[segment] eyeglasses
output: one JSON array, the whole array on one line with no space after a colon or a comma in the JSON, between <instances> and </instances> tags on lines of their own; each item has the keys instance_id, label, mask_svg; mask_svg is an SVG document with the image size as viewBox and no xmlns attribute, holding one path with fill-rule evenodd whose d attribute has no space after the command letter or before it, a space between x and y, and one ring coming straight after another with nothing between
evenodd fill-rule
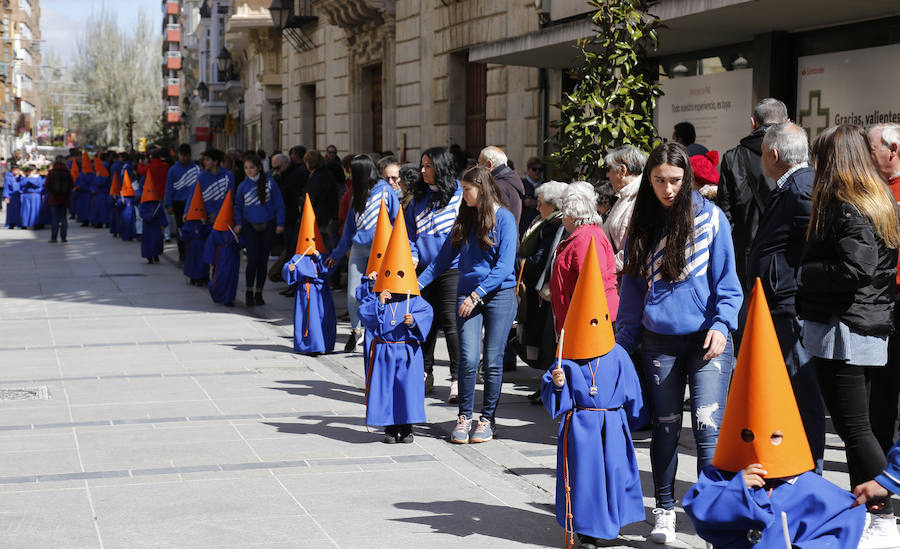
<instances>
[{"instance_id":1,"label":"eyeglasses","mask_svg":"<svg viewBox=\"0 0 900 549\"><path fill-rule=\"evenodd\" d=\"M388 176L387 179L389 181L395 181L399 182L401 179L401 177L399 176Z\"/></svg>"}]
</instances>

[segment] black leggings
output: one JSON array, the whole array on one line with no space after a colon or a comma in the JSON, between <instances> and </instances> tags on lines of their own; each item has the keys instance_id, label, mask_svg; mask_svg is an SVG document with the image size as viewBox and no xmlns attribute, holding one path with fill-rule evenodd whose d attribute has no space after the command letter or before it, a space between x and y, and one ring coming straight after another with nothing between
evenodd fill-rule
<instances>
[{"instance_id":1,"label":"black leggings","mask_svg":"<svg viewBox=\"0 0 900 549\"><path fill-rule=\"evenodd\" d=\"M275 221L270 221L263 230L257 231L248 221L244 226L243 231L247 254L247 264L245 273L246 281L247 290L254 288L254 283L257 290L263 290L267 274L267 262L273 244L275 232Z\"/></svg>"},{"instance_id":2,"label":"black leggings","mask_svg":"<svg viewBox=\"0 0 900 549\"><path fill-rule=\"evenodd\" d=\"M850 490L862 483L871 480L885 469L886 462L885 455L871 428L869 417L869 405L868 396L872 375L876 369L845 364L846 362L813 357L823 399L829 411L835 428L845 445L846 456L850 479ZM887 504L882 513L890 513L892 510L889 499Z\"/></svg>"},{"instance_id":3,"label":"black leggings","mask_svg":"<svg viewBox=\"0 0 900 549\"><path fill-rule=\"evenodd\" d=\"M458 380L458 375L460 348L457 323L457 286L459 275L458 269L450 269L440 275L430 284L421 290L421 295L432 307L434 311L434 320L431 325L431 329L422 348L424 361L424 370L429 373L433 373L434 355L438 329L443 329L449 356L451 380Z\"/></svg>"}]
</instances>

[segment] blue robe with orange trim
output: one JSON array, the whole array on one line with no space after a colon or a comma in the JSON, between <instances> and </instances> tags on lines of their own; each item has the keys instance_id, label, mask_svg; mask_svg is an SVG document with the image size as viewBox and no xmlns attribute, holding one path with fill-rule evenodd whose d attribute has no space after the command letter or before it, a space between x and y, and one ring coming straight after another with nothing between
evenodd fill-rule
<instances>
[{"instance_id":1,"label":"blue robe with orange trim","mask_svg":"<svg viewBox=\"0 0 900 549\"><path fill-rule=\"evenodd\" d=\"M192 280L206 280L209 276L209 264L204 261L203 253L206 241L209 235L211 228L208 224L198 220L191 220L185 222L181 230L181 236L184 247L184 252L183 273Z\"/></svg>"},{"instance_id":2,"label":"blue robe with orange trim","mask_svg":"<svg viewBox=\"0 0 900 549\"><path fill-rule=\"evenodd\" d=\"M374 281L367 276L363 275L361 279L360 283L357 287L355 293L357 303L361 303L371 295L373 291ZM365 377L368 370L368 357L365 351L366 350L370 349L371 341L371 331L367 329L364 329L363 366L363 373Z\"/></svg>"},{"instance_id":3,"label":"blue robe with orange trim","mask_svg":"<svg viewBox=\"0 0 900 549\"><path fill-rule=\"evenodd\" d=\"M723 549L780 549L786 546L781 516L782 510L787 516L788 532L792 547L800 549L854 549L858 546L865 523L865 506L850 508L855 499L852 494L810 471L788 479L771 479L761 488L748 488L741 474L722 471L710 464L701 473L698 480L683 498L683 507L701 538ZM760 540L756 543L751 542L750 537Z\"/></svg>"},{"instance_id":4,"label":"blue robe with orange trim","mask_svg":"<svg viewBox=\"0 0 900 549\"><path fill-rule=\"evenodd\" d=\"M162 229L168 225L168 221L165 209L160 201L149 201L140 203L139 207L139 211L143 224L143 232L141 242L141 256L144 258L152 258L163 254L164 244Z\"/></svg>"},{"instance_id":5,"label":"blue robe with orange trim","mask_svg":"<svg viewBox=\"0 0 900 549\"><path fill-rule=\"evenodd\" d=\"M118 226L119 237L124 241L131 241L136 235L136 215L135 204L136 198L133 196L122 196L118 202L119 219Z\"/></svg>"},{"instance_id":6,"label":"blue robe with orange trim","mask_svg":"<svg viewBox=\"0 0 900 549\"><path fill-rule=\"evenodd\" d=\"M359 316L371 339L369 345L363 352L368 362L366 376L366 425L382 426L422 423L426 421L424 401L424 362L421 347L429 332L433 317L432 307L422 297L413 295L409 297L408 310L414 320L413 326L408 326L402 321L407 309L407 296L395 295L382 306L374 293L370 293L360 305Z\"/></svg>"},{"instance_id":7,"label":"blue robe with orange trim","mask_svg":"<svg viewBox=\"0 0 900 549\"><path fill-rule=\"evenodd\" d=\"M282 277L290 285L298 284L295 299L293 348L296 353L321 353L333 351L336 337L336 322L334 305L328 281L331 271L325 267L321 256L302 255L296 254L283 266ZM295 270L290 270L291 265L295 265Z\"/></svg>"},{"instance_id":8,"label":"blue robe with orange trim","mask_svg":"<svg viewBox=\"0 0 900 549\"><path fill-rule=\"evenodd\" d=\"M235 235L229 230L224 231L212 230L206 240L203 255L203 261L213 266L213 275L209 282L209 290L212 300L216 303L233 303L237 292L240 264L240 250L241 244L235 239Z\"/></svg>"},{"instance_id":9,"label":"blue robe with orange trim","mask_svg":"<svg viewBox=\"0 0 900 549\"><path fill-rule=\"evenodd\" d=\"M647 411L643 403L639 381L633 364L626 351L616 343L610 352L598 358L587 360L561 360L561 366L566 376L566 383L558 389L553 382L551 371L556 365L555 361L543 376L541 399L553 417L565 414L559 428L557 462L556 515L558 523L569 531L566 521L568 507L573 516L571 526L575 533L608 540L615 539L624 525L645 520L639 469L630 431L630 425L638 426L646 422ZM589 395L593 379L597 392L595 396ZM571 488L570 497L566 497L566 483Z\"/></svg>"}]
</instances>

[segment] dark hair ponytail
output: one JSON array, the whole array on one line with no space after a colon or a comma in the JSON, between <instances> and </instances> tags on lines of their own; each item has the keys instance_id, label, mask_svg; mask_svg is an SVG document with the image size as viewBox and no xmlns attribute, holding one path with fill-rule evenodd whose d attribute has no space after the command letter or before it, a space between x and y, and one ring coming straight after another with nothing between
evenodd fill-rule
<instances>
[{"instance_id":1,"label":"dark hair ponytail","mask_svg":"<svg viewBox=\"0 0 900 549\"><path fill-rule=\"evenodd\" d=\"M264 172L261 160L256 155L248 155L244 157L244 162L250 162L257 168L258 176L256 183L258 198L263 205L267 202L267 184L268 178L266 173Z\"/></svg>"}]
</instances>

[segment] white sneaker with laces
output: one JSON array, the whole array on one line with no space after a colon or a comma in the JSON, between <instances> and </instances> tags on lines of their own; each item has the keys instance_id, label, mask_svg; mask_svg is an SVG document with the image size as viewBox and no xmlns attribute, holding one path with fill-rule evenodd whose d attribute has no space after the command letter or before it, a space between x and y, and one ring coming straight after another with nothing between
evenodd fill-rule
<instances>
[{"instance_id":1,"label":"white sneaker with laces","mask_svg":"<svg viewBox=\"0 0 900 549\"><path fill-rule=\"evenodd\" d=\"M867 524L864 530L858 545L858 549L891 549L900 547L900 532L897 527L896 519L893 514L873 514L867 513Z\"/></svg>"},{"instance_id":2,"label":"white sneaker with laces","mask_svg":"<svg viewBox=\"0 0 900 549\"><path fill-rule=\"evenodd\" d=\"M661 508L656 508L652 511L655 522L648 539L653 542L659 544L673 543L676 539L675 525L676 521L676 517L674 509L669 510Z\"/></svg>"}]
</instances>

